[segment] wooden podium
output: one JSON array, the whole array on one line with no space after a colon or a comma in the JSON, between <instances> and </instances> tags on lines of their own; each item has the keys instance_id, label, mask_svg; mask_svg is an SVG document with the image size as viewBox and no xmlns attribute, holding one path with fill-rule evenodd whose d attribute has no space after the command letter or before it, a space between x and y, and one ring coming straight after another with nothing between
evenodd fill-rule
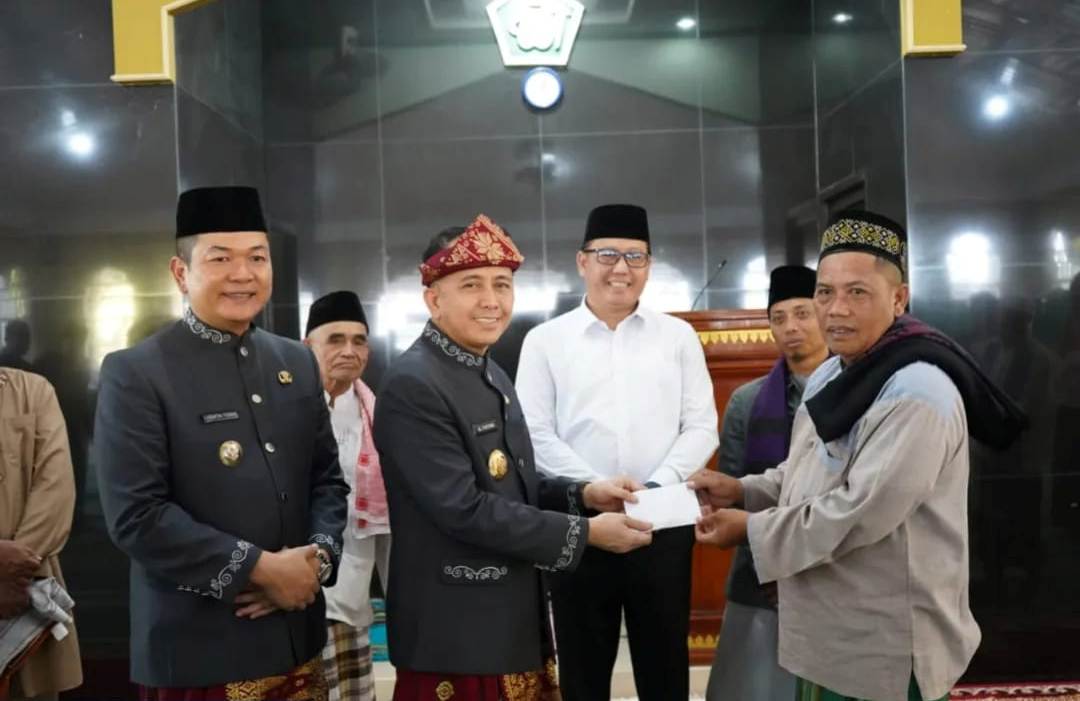
<instances>
[{"instance_id":1,"label":"wooden podium","mask_svg":"<svg viewBox=\"0 0 1080 701\"><path fill-rule=\"evenodd\" d=\"M714 396L721 423L729 397L738 386L768 373L779 355L769 328L766 310L712 310L699 312L684 312L671 314L692 324L702 343L713 387ZM695 545L692 563L691 615L689 643L691 665L708 665L712 663L726 602L725 587L734 551ZM708 467L716 470L717 462L715 456Z\"/></svg>"}]
</instances>

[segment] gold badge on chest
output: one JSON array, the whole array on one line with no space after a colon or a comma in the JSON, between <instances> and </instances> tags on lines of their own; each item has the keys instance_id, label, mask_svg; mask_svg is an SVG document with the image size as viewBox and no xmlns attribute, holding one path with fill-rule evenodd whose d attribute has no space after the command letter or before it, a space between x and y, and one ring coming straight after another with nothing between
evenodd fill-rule
<instances>
[{"instance_id":1,"label":"gold badge on chest","mask_svg":"<svg viewBox=\"0 0 1080 701\"><path fill-rule=\"evenodd\" d=\"M488 465L489 473L495 480L501 480L508 474L508 459L505 453L498 449L494 449L490 454L488 460Z\"/></svg>"},{"instance_id":2,"label":"gold badge on chest","mask_svg":"<svg viewBox=\"0 0 1080 701\"><path fill-rule=\"evenodd\" d=\"M283 385L290 385L293 381L293 377L291 373L287 370L283 370L278 372L277 378L279 383Z\"/></svg>"},{"instance_id":3,"label":"gold badge on chest","mask_svg":"<svg viewBox=\"0 0 1080 701\"><path fill-rule=\"evenodd\" d=\"M242 457L243 451L241 444L233 439L222 443L219 447L219 458L222 464L228 467L233 467L237 465Z\"/></svg>"}]
</instances>

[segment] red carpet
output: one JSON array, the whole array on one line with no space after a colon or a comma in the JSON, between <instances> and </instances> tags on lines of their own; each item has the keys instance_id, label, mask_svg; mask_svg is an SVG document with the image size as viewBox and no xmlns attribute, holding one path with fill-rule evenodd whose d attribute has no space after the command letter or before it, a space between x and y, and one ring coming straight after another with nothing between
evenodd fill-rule
<instances>
[{"instance_id":1,"label":"red carpet","mask_svg":"<svg viewBox=\"0 0 1080 701\"><path fill-rule=\"evenodd\" d=\"M1080 701L1080 682L1056 682L1047 684L1020 683L1012 684L969 684L956 687L951 694L952 701Z\"/></svg>"}]
</instances>

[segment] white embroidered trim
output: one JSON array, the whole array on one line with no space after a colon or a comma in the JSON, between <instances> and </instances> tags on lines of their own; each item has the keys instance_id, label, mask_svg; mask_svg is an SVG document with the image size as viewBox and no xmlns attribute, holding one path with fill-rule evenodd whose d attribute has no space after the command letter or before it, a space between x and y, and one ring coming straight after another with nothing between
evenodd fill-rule
<instances>
[{"instance_id":1,"label":"white embroidered trim","mask_svg":"<svg viewBox=\"0 0 1080 701\"><path fill-rule=\"evenodd\" d=\"M464 579L468 581L496 581L508 575L508 568L505 566L498 567L492 566L486 566L479 569L474 569L465 565L446 565L443 570L445 574L456 579Z\"/></svg>"},{"instance_id":2,"label":"white embroidered trim","mask_svg":"<svg viewBox=\"0 0 1080 701\"><path fill-rule=\"evenodd\" d=\"M178 590L210 597L220 600L223 596L224 588L230 585L233 581L233 574L241 569L243 562L247 559L249 551L252 546L248 541L238 540L235 548L230 555L230 561L215 577L210 580L210 590L208 591L186 585L179 585Z\"/></svg>"},{"instance_id":3,"label":"white embroidered trim","mask_svg":"<svg viewBox=\"0 0 1080 701\"><path fill-rule=\"evenodd\" d=\"M548 566L537 563L535 566L540 569L545 571L554 572L565 570L574 561L574 555L579 544L579 538L581 530L580 520L582 516L576 515L567 515L569 524L566 536L566 544L562 547L559 557L552 566Z\"/></svg>"},{"instance_id":4,"label":"white embroidered trim","mask_svg":"<svg viewBox=\"0 0 1080 701\"><path fill-rule=\"evenodd\" d=\"M225 344L232 340L232 335L218 330L206 325L196 317L190 307L186 307L184 311L183 319L191 331L193 333L203 339L216 344Z\"/></svg>"},{"instance_id":5,"label":"white embroidered trim","mask_svg":"<svg viewBox=\"0 0 1080 701\"><path fill-rule=\"evenodd\" d=\"M443 334L429 322L424 329L422 335L439 348L447 355L455 359L468 367L478 367L482 366L483 362L482 358L462 349Z\"/></svg>"},{"instance_id":6,"label":"white embroidered trim","mask_svg":"<svg viewBox=\"0 0 1080 701\"><path fill-rule=\"evenodd\" d=\"M315 533L309 540L310 543L329 546L335 557L340 557L342 551L340 545L330 536L320 533Z\"/></svg>"}]
</instances>

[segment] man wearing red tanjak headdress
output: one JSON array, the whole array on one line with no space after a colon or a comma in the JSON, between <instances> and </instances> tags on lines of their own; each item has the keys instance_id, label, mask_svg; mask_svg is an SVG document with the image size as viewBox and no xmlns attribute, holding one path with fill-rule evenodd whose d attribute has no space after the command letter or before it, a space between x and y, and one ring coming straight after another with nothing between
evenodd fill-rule
<instances>
[{"instance_id":1,"label":"man wearing red tanjak headdress","mask_svg":"<svg viewBox=\"0 0 1080 701\"><path fill-rule=\"evenodd\" d=\"M557 699L558 692L542 571L572 571L588 545L623 553L651 542L650 526L619 513L640 485L627 478L588 483L538 476L527 428L512 382L487 352L509 325L514 295L514 273L524 259L509 237L483 214L465 229L449 229L434 237L421 263L424 299L432 317L419 339L394 363L382 385L374 425L375 443L379 445L394 537L388 598L388 646L398 675L394 701L461 698L480 701ZM587 517L585 511L606 512Z\"/></svg>"}]
</instances>

